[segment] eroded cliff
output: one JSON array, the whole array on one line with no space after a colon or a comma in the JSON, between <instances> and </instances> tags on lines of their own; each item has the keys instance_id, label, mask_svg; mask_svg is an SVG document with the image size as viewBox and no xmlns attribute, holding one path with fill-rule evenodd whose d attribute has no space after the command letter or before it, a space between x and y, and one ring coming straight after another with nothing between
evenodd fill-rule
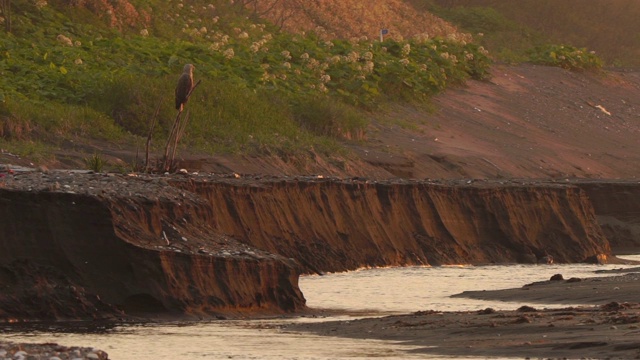
<instances>
[{"instance_id":1,"label":"eroded cliff","mask_svg":"<svg viewBox=\"0 0 640 360\"><path fill-rule=\"evenodd\" d=\"M374 182L355 180L292 180L274 179L260 182L235 181L227 182L178 181L173 183L207 199L214 214L209 224L217 230L260 249L296 259L309 271L341 271L366 266L458 264L463 263L478 264L500 262L533 262L549 254L561 262L579 262L599 254L609 254L609 246L598 225L586 194L579 187L550 184L523 184L491 182L450 182L442 183L423 181Z\"/></svg>"},{"instance_id":2,"label":"eroded cliff","mask_svg":"<svg viewBox=\"0 0 640 360\"><path fill-rule=\"evenodd\" d=\"M351 270L362 267L384 266L532 262L550 254L559 262L595 261L598 255L610 255L610 246L598 223L588 195L581 187L566 184L483 181L396 181L374 182L363 179L345 179L196 175L162 177L93 174L24 172L2 178L0 195L0 318L81 318L166 313L198 315L279 313L303 310L305 301L297 283L301 273Z\"/></svg>"},{"instance_id":3,"label":"eroded cliff","mask_svg":"<svg viewBox=\"0 0 640 360\"><path fill-rule=\"evenodd\" d=\"M610 244L615 253L637 253L640 248L640 183L631 180L627 181L609 181L605 183L595 180L589 181L583 180L578 185L585 190L594 208L597 220L610 242Z\"/></svg>"}]
</instances>

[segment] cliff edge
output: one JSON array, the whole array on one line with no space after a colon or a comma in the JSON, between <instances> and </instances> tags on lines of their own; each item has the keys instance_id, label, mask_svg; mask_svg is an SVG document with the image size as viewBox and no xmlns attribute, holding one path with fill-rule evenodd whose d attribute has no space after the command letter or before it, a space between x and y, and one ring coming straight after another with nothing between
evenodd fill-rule
<instances>
[{"instance_id":1,"label":"cliff edge","mask_svg":"<svg viewBox=\"0 0 640 360\"><path fill-rule=\"evenodd\" d=\"M173 314L197 316L231 316L286 313L305 310L305 300L298 286L299 274L352 270L363 267L417 265L511 263L534 263L551 254L556 262L605 261L612 254L609 243L602 230L587 192L579 186L562 183L525 181L374 181L357 178L287 177L189 174L166 176L101 174L61 171L45 173L26 171L6 175L0 181L0 288L0 319L66 319L111 318L132 315Z\"/></svg>"}]
</instances>

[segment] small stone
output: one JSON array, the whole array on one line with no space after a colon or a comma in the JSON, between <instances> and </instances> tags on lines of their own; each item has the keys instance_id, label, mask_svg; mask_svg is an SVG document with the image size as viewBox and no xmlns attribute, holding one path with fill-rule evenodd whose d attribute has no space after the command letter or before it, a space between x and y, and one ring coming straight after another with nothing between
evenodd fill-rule
<instances>
[{"instance_id":1,"label":"small stone","mask_svg":"<svg viewBox=\"0 0 640 360\"><path fill-rule=\"evenodd\" d=\"M50 357L49 360L62 360L62 359L56 356L52 356L54 357Z\"/></svg>"},{"instance_id":2,"label":"small stone","mask_svg":"<svg viewBox=\"0 0 640 360\"><path fill-rule=\"evenodd\" d=\"M84 356L88 359L99 359L99 356L95 353L91 352Z\"/></svg>"}]
</instances>

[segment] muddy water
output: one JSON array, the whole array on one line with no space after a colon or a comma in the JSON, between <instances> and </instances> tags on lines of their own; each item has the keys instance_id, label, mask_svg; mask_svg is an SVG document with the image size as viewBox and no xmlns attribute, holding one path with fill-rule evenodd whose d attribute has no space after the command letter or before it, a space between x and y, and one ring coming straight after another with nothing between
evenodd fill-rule
<instances>
[{"instance_id":1,"label":"muddy water","mask_svg":"<svg viewBox=\"0 0 640 360\"><path fill-rule=\"evenodd\" d=\"M282 332L277 329L278 322L287 320L235 321L223 321L199 323L174 323L158 325L130 325L101 328L84 327L80 324L53 327L49 326L22 328L1 325L2 339L18 342L54 342L64 345L94 346L108 352L111 359L153 359L176 358L201 359L398 359L416 358L437 359L423 355L412 355L407 352L412 347L390 342L334 338ZM448 298L453 294L468 290L495 289L518 287L530 282L545 280L560 272L565 278L597 276L593 271L625 267L618 265L553 265L547 266L512 265L479 267L465 266L453 266L432 268L418 267L362 270L354 272L301 277L300 285L310 307L324 309L337 309L361 315L364 311L378 315L410 312L429 309L446 311L473 310L489 307L504 309L516 309L522 303L491 302ZM301 318L292 321L318 321L333 320L337 317L321 318ZM630 257L640 261L640 256Z\"/></svg>"}]
</instances>

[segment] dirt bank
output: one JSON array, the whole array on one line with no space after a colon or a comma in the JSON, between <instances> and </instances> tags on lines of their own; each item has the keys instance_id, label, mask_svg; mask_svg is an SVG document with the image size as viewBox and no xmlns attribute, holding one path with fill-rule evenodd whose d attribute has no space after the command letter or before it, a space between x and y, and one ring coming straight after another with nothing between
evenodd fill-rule
<instances>
[{"instance_id":1,"label":"dirt bank","mask_svg":"<svg viewBox=\"0 0 640 360\"><path fill-rule=\"evenodd\" d=\"M289 312L304 310L304 298L297 285L299 273L353 270L360 267L383 266L535 262L550 254L556 262L613 261L609 244L598 224L587 193L574 184L535 181L374 181L357 178L284 177L192 174L166 176L101 174L61 171L15 171L0 178L0 257L1 277L0 312L3 318L63 319L117 317L130 314L167 312L195 316L221 315L228 316Z\"/></svg>"}]
</instances>

